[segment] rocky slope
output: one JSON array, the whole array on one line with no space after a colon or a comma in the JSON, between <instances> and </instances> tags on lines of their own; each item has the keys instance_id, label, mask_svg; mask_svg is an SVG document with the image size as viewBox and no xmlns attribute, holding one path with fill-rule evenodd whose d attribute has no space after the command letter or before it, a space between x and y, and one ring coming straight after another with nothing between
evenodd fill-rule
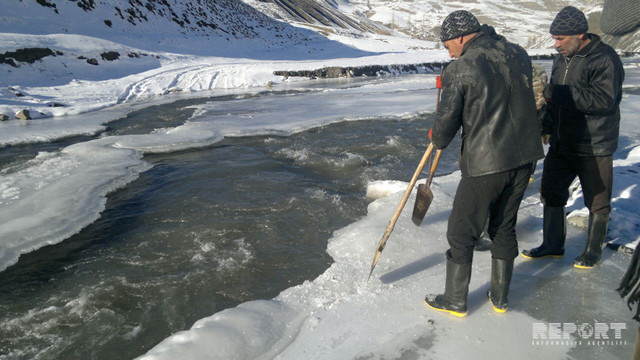
<instances>
[{"instance_id":1,"label":"rocky slope","mask_svg":"<svg viewBox=\"0 0 640 360\"><path fill-rule=\"evenodd\" d=\"M95 0L8 0L9 4L3 4L2 19L0 23L0 33L15 33L41 35L48 34L76 34L106 39L115 40L126 45L155 50L182 52L189 49L187 53L212 54L223 52L220 48L238 39L253 39L262 41L262 45L271 48L306 42L311 34L274 19L239 0L135 0L117 1ZM203 48L202 39L213 41L210 48ZM192 40L199 40L200 44L199 48L194 48Z\"/></svg>"}]
</instances>

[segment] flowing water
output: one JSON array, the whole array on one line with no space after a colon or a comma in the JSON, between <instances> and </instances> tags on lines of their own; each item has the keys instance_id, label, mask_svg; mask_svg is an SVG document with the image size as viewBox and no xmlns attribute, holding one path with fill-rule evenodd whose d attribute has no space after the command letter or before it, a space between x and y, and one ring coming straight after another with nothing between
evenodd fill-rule
<instances>
[{"instance_id":1,"label":"flowing water","mask_svg":"<svg viewBox=\"0 0 640 360\"><path fill-rule=\"evenodd\" d=\"M0 359L130 359L142 354L174 332L189 328L196 320L249 300L272 298L285 289L316 277L332 263L325 250L332 232L364 216L368 202L365 195L367 183L373 180L408 180L425 148L425 135L433 120L430 113L411 117L365 120L328 125L288 136L259 136L227 139L210 147L144 157L153 167L127 186L109 195L106 209L98 220L74 236L59 244L45 247L22 256L17 264L0 273ZM190 106L213 101L209 98L186 100L137 111L111 124L105 135L147 133L153 128L178 126L194 113ZM3 148L0 165L4 169L18 165L40 151L52 151L89 138L77 137L54 143ZM439 174L456 170L456 145L443 154ZM286 96L287 92L279 93L269 92L250 96ZM216 98L222 108L231 97ZM372 239L372 253L377 239Z\"/></svg>"}]
</instances>

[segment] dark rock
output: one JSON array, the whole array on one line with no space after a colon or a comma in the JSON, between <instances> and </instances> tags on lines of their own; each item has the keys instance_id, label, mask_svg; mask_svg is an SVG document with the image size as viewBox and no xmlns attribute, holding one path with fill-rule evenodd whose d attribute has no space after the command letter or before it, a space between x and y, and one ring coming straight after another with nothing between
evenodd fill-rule
<instances>
[{"instance_id":1,"label":"dark rock","mask_svg":"<svg viewBox=\"0 0 640 360\"><path fill-rule=\"evenodd\" d=\"M17 112L15 115L16 118L22 120L30 120L31 118L31 116L29 110L24 109Z\"/></svg>"},{"instance_id":2,"label":"dark rock","mask_svg":"<svg viewBox=\"0 0 640 360\"><path fill-rule=\"evenodd\" d=\"M13 94L17 97L22 97L26 96L22 93L18 91Z\"/></svg>"},{"instance_id":3,"label":"dark rock","mask_svg":"<svg viewBox=\"0 0 640 360\"><path fill-rule=\"evenodd\" d=\"M196 22L197 25L202 28L203 27L208 27L215 30L216 29L219 27L216 24L208 22L201 20L200 20Z\"/></svg>"},{"instance_id":4,"label":"dark rock","mask_svg":"<svg viewBox=\"0 0 640 360\"><path fill-rule=\"evenodd\" d=\"M13 59L9 58L2 58L1 54L0 56L0 63L8 64L9 65L17 68L18 66Z\"/></svg>"},{"instance_id":5,"label":"dark rock","mask_svg":"<svg viewBox=\"0 0 640 360\"><path fill-rule=\"evenodd\" d=\"M104 20L104 22L108 27L112 27L112 21L110 20Z\"/></svg>"},{"instance_id":6,"label":"dark rock","mask_svg":"<svg viewBox=\"0 0 640 360\"><path fill-rule=\"evenodd\" d=\"M107 52L101 53L101 57L103 60L112 61L119 59L120 55L118 52L114 51L111 51Z\"/></svg>"},{"instance_id":7,"label":"dark rock","mask_svg":"<svg viewBox=\"0 0 640 360\"><path fill-rule=\"evenodd\" d=\"M171 20L178 24L179 26L184 28L185 26L185 22L177 18L172 18Z\"/></svg>"},{"instance_id":8,"label":"dark rock","mask_svg":"<svg viewBox=\"0 0 640 360\"><path fill-rule=\"evenodd\" d=\"M131 58L138 58L141 56L134 52L130 52L132 53L128 53L127 56Z\"/></svg>"},{"instance_id":9,"label":"dark rock","mask_svg":"<svg viewBox=\"0 0 640 360\"><path fill-rule=\"evenodd\" d=\"M99 65L98 60L94 58L91 58L86 60L88 64L95 65Z\"/></svg>"},{"instance_id":10,"label":"dark rock","mask_svg":"<svg viewBox=\"0 0 640 360\"><path fill-rule=\"evenodd\" d=\"M325 69L326 73L326 77L331 78L345 77L349 77L349 73L348 69L343 68L339 67L329 67Z\"/></svg>"},{"instance_id":11,"label":"dark rock","mask_svg":"<svg viewBox=\"0 0 640 360\"><path fill-rule=\"evenodd\" d=\"M9 120L9 116L5 115L7 114L1 114L0 112L0 121L4 121Z\"/></svg>"},{"instance_id":12,"label":"dark rock","mask_svg":"<svg viewBox=\"0 0 640 360\"><path fill-rule=\"evenodd\" d=\"M41 60L43 58L47 56L63 55L63 53L58 51L54 52L53 50L46 48L25 48L21 49L17 49L16 51L9 51L4 53L0 53L0 64L4 63L9 65L13 67L18 67L15 61L22 62L33 63L37 60Z\"/></svg>"},{"instance_id":13,"label":"dark rock","mask_svg":"<svg viewBox=\"0 0 640 360\"><path fill-rule=\"evenodd\" d=\"M85 11L89 11L94 9L95 7L95 0L80 0L76 2L77 6L81 8Z\"/></svg>"},{"instance_id":14,"label":"dark rock","mask_svg":"<svg viewBox=\"0 0 640 360\"><path fill-rule=\"evenodd\" d=\"M274 75L283 76L286 78L291 77L306 77L311 79L322 78L356 77L365 76L378 76L392 74L421 73L439 73L444 63L436 63L407 64L389 65L371 65L355 67L330 67L313 70L291 71L274 71Z\"/></svg>"},{"instance_id":15,"label":"dark rock","mask_svg":"<svg viewBox=\"0 0 640 360\"><path fill-rule=\"evenodd\" d=\"M52 107L66 107L67 105L62 103L54 102L51 102L47 103L47 106Z\"/></svg>"},{"instance_id":16,"label":"dark rock","mask_svg":"<svg viewBox=\"0 0 640 360\"><path fill-rule=\"evenodd\" d=\"M10 58L16 61L22 62L26 62L31 64L35 62L36 60L40 60L45 57L55 55L54 51L48 48L23 48L17 50L13 52L7 52L0 54L0 62L3 62L6 58Z\"/></svg>"},{"instance_id":17,"label":"dark rock","mask_svg":"<svg viewBox=\"0 0 640 360\"><path fill-rule=\"evenodd\" d=\"M79 56L76 58L82 60L87 59L85 56Z\"/></svg>"},{"instance_id":18,"label":"dark rock","mask_svg":"<svg viewBox=\"0 0 640 360\"><path fill-rule=\"evenodd\" d=\"M47 0L36 0L38 4L42 5L40 6L50 7L55 9L56 8L56 4L48 2Z\"/></svg>"}]
</instances>

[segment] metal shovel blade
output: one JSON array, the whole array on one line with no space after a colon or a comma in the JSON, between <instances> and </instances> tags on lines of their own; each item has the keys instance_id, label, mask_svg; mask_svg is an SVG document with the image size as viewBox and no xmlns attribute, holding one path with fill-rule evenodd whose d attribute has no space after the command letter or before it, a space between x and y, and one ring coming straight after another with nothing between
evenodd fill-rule
<instances>
[{"instance_id":1,"label":"metal shovel blade","mask_svg":"<svg viewBox=\"0 0 640 360\"><path fill-rule=\"evenodd\" d=\"M433 199L433 194L430 188L425 184L419 184L417 190L416 200L415 200L412 217L412 220L415 225L419 226L422 222Z\"/></svg>"}]
</instances>

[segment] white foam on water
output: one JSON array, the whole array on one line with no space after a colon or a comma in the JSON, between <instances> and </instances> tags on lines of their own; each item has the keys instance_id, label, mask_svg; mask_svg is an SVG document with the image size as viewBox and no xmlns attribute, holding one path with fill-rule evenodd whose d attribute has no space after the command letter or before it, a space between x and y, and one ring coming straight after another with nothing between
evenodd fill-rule
<instances>
[{"instance_id":1,"label":"white foam on water","mask_svg":"<svg viewBox=\"0 0 640 360\"><path fill-rule=\"evenodd\" d=\"M284 148L277 151L276 154L295 161L295 162L303 164L307 162L312 154L307 148L299 149Z\"/></svg>"},{"instance_id":2,"label":"white foam on water","mask_svg":"<svg viewBox=\"0 0 640 360\"><path fill-rule=\"evenodd\" d=\"M204 264L204 268L220 274L225 274L236 271L247 266L255 257L254 251L251 245L242 238L231 239L224 236L225 230L204 229L206 230L190 231L184 238L188 241L195 243L195 246L189 246L184 250L192 263L200 264Z\"/></svg>"},{"instance_id":3,"label":"white foam on water","mask_svg":"<svg viewBox=\"0 0 640 360\"><path fill-rule=\"evenodd\" d=\"M330 164L334 166L332 167L342 168L359 167L367 164L367 160L363 155L350 153L348 152L343 152L340 158L336 159L324 159Z\"/></svg>"}]
</instances>

